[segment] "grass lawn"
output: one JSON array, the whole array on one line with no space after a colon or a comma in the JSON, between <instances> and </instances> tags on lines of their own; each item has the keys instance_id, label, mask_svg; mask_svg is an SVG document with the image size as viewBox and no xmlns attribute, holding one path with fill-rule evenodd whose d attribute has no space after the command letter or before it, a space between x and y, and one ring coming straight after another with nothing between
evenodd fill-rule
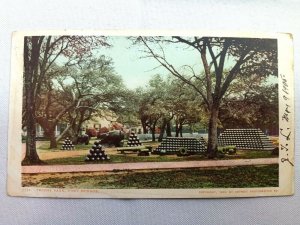
<instances>
[{"instance_id":1,"label":"grass lawn","mask_svg":"<svg viewBox=\"0 0 300 225\"><path fill-rule=\"evenodd\" d=\"M175 155L166 155L158 156L160 155L142 156L137 156L137 154L111 154L107 153L110 157L110 161L106 161L94 162L97 163L121 163L144 162L160 162L183 161L187 161L208 160L204 155L193 155L189 156L179 157ZM264 158L277 157L272 155L270 151L248 150L239 150L236 155L227 155L223 158L217 159L215 160L241 159L245 159ZM63 157L55 158L44 160L48 165L70 165L87 164L84 160L88 151L87 151L81 156L67 157Z\"/></svg>"},{"instance_id":2,"label":"grass lawn","mask_svg":"<svg viewBox=\"0 0 300 225\"><path fill-rule=\"evenodd\" d=\"M64 142L59 142L57 148L53 149L49 149L49 141L39 141L37 147L38 145L38 150L42 152L50 152L61 151L60 149L63 143ZM89 145L81 144L75 145L75 150L87 150L91 148L93 141L91 141Z\"/></svg>"},{"instance_id":3,"label":"grass lawn","mask_svg":"<svg viewBox=\"0 0 300 225\"><path fill-rule=\"evenodd\" d=\"M132 171L101 172L81 173L68 173L46 174L22 174L22 186L30 186L50 188L85 188L89 189L124 188L178 188L238 188L265 187L278 187L278 165L265 165L261 166L242 166L225 168L205 169L189 169L167 170Z\"/></svg>"},{"instance_id":4,"label":"grass lawn","mask_svg":"<svg viewBox=\"0 0 300 225\"><path fill-rule=\"evenodd\" d=\"M56 149L49 149L49 141L39 141L37 145L38 149L38 153L40 157L46 164L51 165L70 165L87 164L84 160L90 149L94 140L91 140L89 145L85 145L83 144L75 146L75 150L67 151L69 150L60 150L60 148L62 143L60 143ZM117 152L116 148L105 148L106 154L110 156L110 160L102 162L102 161L94 163L123 163L146 162L160 162L183 161L208 160L204 155L193 155L181 157L174 155L163 155L137 156L137 153L133 153L121 154ZM268 158L273 157L278 157L272 155L271 151L255 150L238 150L236 155L227 155L223 158L215 159L216 160L241 159ZM160 144L157 142L148 142L147 145L152 145L154 149Z\"/></svg>"}]
</instances>

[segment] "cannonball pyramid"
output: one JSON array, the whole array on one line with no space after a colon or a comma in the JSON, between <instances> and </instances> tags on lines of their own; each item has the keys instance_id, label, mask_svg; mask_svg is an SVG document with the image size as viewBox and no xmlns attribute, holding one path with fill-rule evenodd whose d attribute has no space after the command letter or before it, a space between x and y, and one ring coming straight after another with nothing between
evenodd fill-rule
<instances>
[{"instance_id":1,"label":"cannonball pyramid","mask_svg":"<svg viewBox=\"0 0 300 225\"><path fill-rule=\"evenodd\" d=\"M155 152L168 153L172 154L176 154L179 150L183 148L187 150L187 152L192 153L205 153L207 150L207 145L204 139L199 140L195 138L191 137L168 137L164 139L163 139L162 143L156 148Z\"/></svg>"},{"instance_id":2,"label":"cannonball pyramid","mask_svg":"<svg viewBox=\"0 0 300 225\"><path fill-rule=\"evenodd\" d=\"M75 149L74 145L73 145L71 140L67 137L64 141L63 145L61 146L61 150L74 150Z\"/></svg>"},{"instance_id":3,"label":"cannonball pyramid","mask_svg":"<svg viewBox=\"0 0 300 225\"><path fill-rule=\"evenodd\" d=\"M200 142L205 146L207 146L207 143L203 137L200 137Z\"/></svg>"},{"instance_id":4,"label":"cannonball pyramid","mask_svg":"<svg viewBox=\"0 0 300 225\"><path fill-rule=\"evenodd\" d=\"M221 146L235 145L238 149L267 150L273 150L275 146L274 147L270 139L259 129L227 129L219 136L218 141L218 145Z\"/></svg>"},{"instance_id":5,"label":"cannonball pyramid","mask_svg":"<svg viewBox=\"0 0 300 225\"><path fill-rule=\"evenodd\" d=\"M110 157L106 154L104 148L103 150L101 143L100 145L100 141L95 141L94 144L89 151L85 159L86 162L99 161L105 161L110 160Z\"/></svg>"},{"instance_id":6,"label":"cannonball pyramid","mask_svg":"<svg viewBox=\"0 0 300 225\"><path fill-rule=\"evenodd\" d=\"M140 146L142 145L139 140L139 139L135 133L133 132L132 132L129 137L128 140L127 144L129 147Z\"/></svg>"}]
</instances>

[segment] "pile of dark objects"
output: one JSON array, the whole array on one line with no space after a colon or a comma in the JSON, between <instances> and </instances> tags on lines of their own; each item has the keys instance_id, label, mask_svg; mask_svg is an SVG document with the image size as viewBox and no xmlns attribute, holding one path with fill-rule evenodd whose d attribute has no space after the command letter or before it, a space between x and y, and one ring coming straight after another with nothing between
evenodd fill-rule
<instances>
[{"instance_id":1,"label":"pile of dark objects","mask_svg":"<svg viewBox=\"0 0 300 225\"><path fill-rule=\"evenodd\" d=\"M64 141L63 145L61 146L61 150L74 150L75 148L71 140L67 137Z\"/></svg>"},{"instance_id":2,"label":"pile of dark objects","mask_svg":"<svg viewBox=\"0 0 300 225\"><path fill-rule=\"evenodd\" d=\"M132 132L129 137L128 139L127 146L131 147L140 146L142 145L139 139L135 133L133 132Z\"/></svg>"},{"instance_id":3,"label":"pile of dark objects","mask_svg":"<svg viewBox=\"0 0 300 225\"><path fill-rule=\"evenodd\" d=\"M105 161L110 160L110 157L106 154L104 149L100 143L100 141L95 141L94 144L89 151L85 159L86 162L99 161Z\"/></svg>"}]
</instances>

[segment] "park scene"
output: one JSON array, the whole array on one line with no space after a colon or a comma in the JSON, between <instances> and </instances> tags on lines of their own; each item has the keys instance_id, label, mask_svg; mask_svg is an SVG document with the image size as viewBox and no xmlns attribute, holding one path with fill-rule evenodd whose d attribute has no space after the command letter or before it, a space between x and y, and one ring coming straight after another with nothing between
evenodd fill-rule
<instances>
[{"instance_id":1,"label":"park scene","mask_svg":"<svg viewBox=\"0 0 300 225\"><path fill-rule=\"evenodd\" d=\"M25 36L24 41L23 96L22 117L22 187L33 187L77 189L128 189L195 188L238 188L279 187L278 145L279 124L278 113L278 61L277 40L256 38L195 36L61 36Z\"/></svg>"}]
</instances>

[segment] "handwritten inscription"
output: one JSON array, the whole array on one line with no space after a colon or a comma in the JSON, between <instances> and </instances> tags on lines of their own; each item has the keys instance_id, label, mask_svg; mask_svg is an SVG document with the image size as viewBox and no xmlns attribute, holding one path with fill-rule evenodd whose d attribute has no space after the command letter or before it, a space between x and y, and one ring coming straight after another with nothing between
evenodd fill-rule
<instances>
[{"instance_id":1,"label":"handwritten inscription","mask_svg":"<svg viewBox=\"0 0 300 225\"><path fill-rule=\"evenodd\" d=\"M282 164L283 163L288 163L292 166L294 166L294 164L290 161L289 154L290 150L289 143L292 133L292 132L289 126L290 116L292 111L291 109L291 105L288 104L290 99L290 92L288 83L286 78L284 74L280 74L280 76L282 84L282 90L281 88L282 93L281 97L282 97L284 104L285 109L281 116L283 126L280 129L280 136L283 137L284 142L280 144L280 151L284 151L283 156L281 159Z\"/></svg>"}]
</instances>

